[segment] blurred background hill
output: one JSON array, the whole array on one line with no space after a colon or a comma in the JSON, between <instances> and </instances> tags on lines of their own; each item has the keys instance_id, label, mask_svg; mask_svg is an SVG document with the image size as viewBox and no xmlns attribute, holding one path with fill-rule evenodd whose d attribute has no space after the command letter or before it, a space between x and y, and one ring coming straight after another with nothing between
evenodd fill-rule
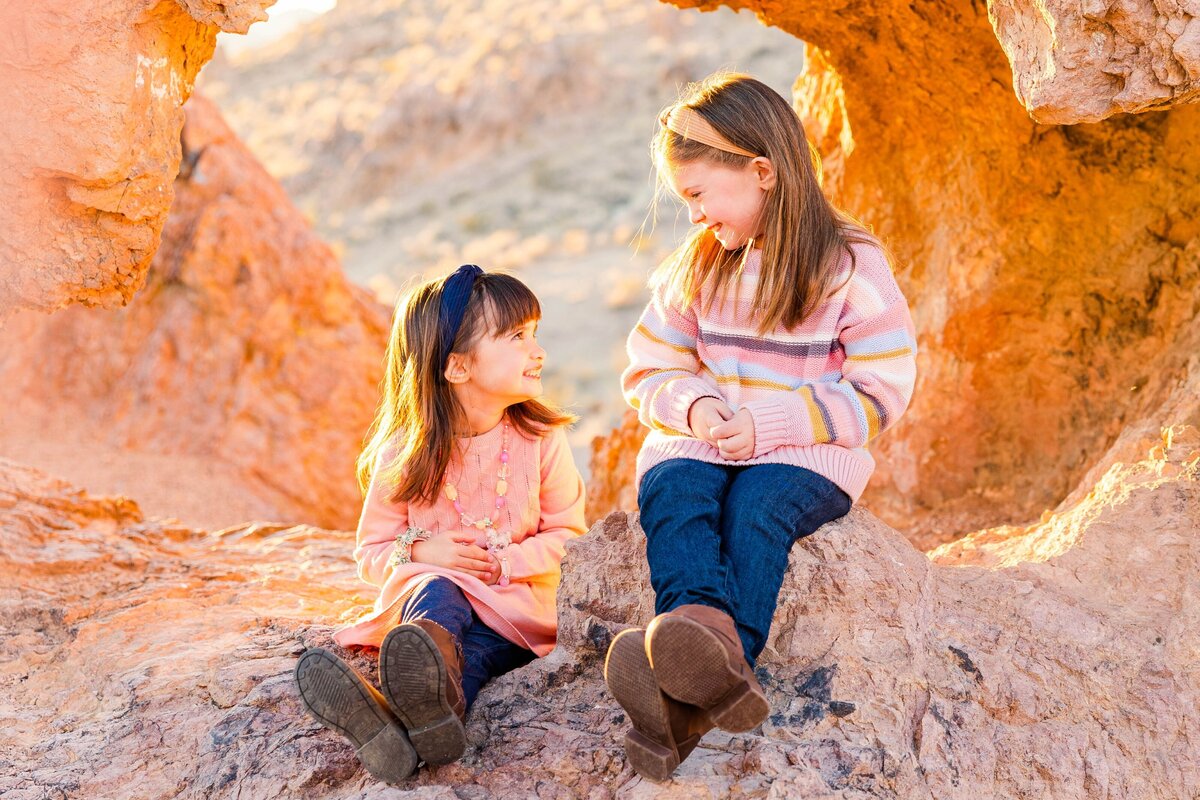
<instances>
[{"instance_id":1,"label":"blurred background hill","mask_svg":"<svg viewBox=\"0 0 1200 800\"><path fill-rule=\"evenodd\" d=\"M221 35L215 59L203 70L197 89L215 100L229 123L341 257L348 276L390 305L407 281L469 262L516 272L537 292L545 305L542 337L548 349L547 394L583 414L573 440L578 462L586 469L588 441L616 426L623 408L617 378L624 363L623 342L645 299L645 277L689 227L670 198L660 204L658 227L647 217L654 190L648 147L659 110L674 99L681 85L723 68L753 73L788 97L803 60L803 43L745 13L683 11L643 0L468 0L315 0L277 4L248 37Z\"/></svg>"}]
</instances>

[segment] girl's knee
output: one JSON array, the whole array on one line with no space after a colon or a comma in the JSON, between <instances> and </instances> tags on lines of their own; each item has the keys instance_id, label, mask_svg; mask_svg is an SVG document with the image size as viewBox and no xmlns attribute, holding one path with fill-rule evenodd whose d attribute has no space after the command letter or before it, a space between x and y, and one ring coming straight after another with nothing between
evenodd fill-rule
<instances>
[{"instance_id":1,"label":"girl's knee","mask_svg":"<svg viewBox=\"0 0 1200 800\"><path fill-rule=\"evenodd\" d=\"M739 476L730 489L727 499L727 508L734 513L760 513L773 509L786 509L792 512L804 513L815 509L827 507L832 511L841 510L839 516L849 511L849 498L837 485L827 478L812 471L798 466L770 464L751 469Z\"/></svg>"},{"instance_id":2,"label":"girl's knee","mask_svg":"<svg viewBox=\"0 0 1200 800\"><path fill-rule=\"evenodd\" d=\"M469 605L462 591L453 581L446 577L438 575L431 575L420 583L413 591L405 605L408 610L420 608L459 606Z\"/></svg>"},{"instance_id":3,"label":"girl's knee","mask_svg":"<svg viewBox=\"0 0 1200 800\"><path fill-rule=\"evenodd\" d=\"M690 459L673 459L656 464L642 478L638 492L639 507L643 507L661 497L676 503L685 503L709 500L719 502L727 482L727 473L724 467Z\"/></svg>"},{"instance_id":4,"label":"girl's knee","mask_svg":"<svg viewBox=\"0 0 1200 800\"><path fill-rule=\"evenodd\" d=\"M437 575L431 575L418 586L415 592L426 592L441 595L461 595L462 593L458 586L451 580L445 576Z\"/></svg>"}]
</instances>

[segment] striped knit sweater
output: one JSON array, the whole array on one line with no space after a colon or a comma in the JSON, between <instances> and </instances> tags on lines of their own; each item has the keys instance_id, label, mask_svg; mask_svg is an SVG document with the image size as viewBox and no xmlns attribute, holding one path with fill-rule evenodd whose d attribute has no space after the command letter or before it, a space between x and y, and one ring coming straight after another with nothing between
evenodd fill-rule
<instances>
[{"instance_id":1,"label":"striped knit sweater","mask_svg":"<svg viewBox=\"0 0 1200 800\"><path fill-rule=\"evenodd\" d=\"M875 467L867 447L870 441L899 418L909 403L915 380L916 335L908 307L880 247L870 244L854 244L854 269L849 254L844 255L832 286L837 289L795 329L780 327L761 337L757 332L751 308L761 262L761 250L752 251L740 276L727 285L724 297L709 305L710 289L690 307L680 308L657 289L626 344L631 363L621 376L625 398L650 430L637 459L637 481L654 465L673 458L690 458L712 463L746 464L781 463L805 467L830 479L857 502ZM693 403L704 396L721 399L735 412L745 407L753 419L755 442L753 457L744 461L726 461L713 446L690 435L687 415Z\"/></svg>"}]
</instances>

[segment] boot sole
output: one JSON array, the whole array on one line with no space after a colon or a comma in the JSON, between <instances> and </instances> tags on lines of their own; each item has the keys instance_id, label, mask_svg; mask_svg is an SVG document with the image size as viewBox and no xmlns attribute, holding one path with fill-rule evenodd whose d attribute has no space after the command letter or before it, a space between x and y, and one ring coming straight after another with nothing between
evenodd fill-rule
<instances>
[{"instance_id":1,"label":"boot sole","mask_svg":"<svg viewBox=\"0 0 1200 800\"><path fill-rule=\"evenodd\" d=\"M465 726L446 700L447 672L441 655L432 639L425 631L415 626L404 626L393 629L386 637L381 647L379 659L381 688L389 706L404 724L417 755L426 763L437 765L452 763L460 758L466 749Z\"/></svg>"},{"instance_id":2,"label":"boot sole","mask_svg":"<svg viewBox=\"0 0 1200 800\"><path fill-rule=\"evenodd\" d=\"M676 700L706 709L714 725L728 732L744 732L754 729L766 719L771 711L765 697L745 680L729 663L727 651L719 637L703 625L680 616L666 616L656 620L649 642L649 657L659 689Z\"/></svg>"},{"instance_id":3,"label":"boot sole","mask_svg":"<svg viewBox=\"0 0 1200 800\"><path fill-rule=\"evenodd\" d=\"M671 731L669 713L646 654L643 631L628 630L621 633L614 639L607 655L604 672L609 691L629 716L633 729L626 734L625 745L627 759L637 774L657 782L666 781L679 765L681 759Z\"/></svg>"},{"instance_id":4,"label":"boot sole","mask_svg":"<svg viewBox=\"0 0 1200 800\"><path fill-rule=\"evenodd\" d=\"M340 734L353 744L358 759L373 777L388 784L401 784L416 770L417 754L404 731L384 706L385 700L351 668L329 651L313 647L302 654L295 667L294 675L304 709L323 726Z\"/></svg>"}]
</instances>

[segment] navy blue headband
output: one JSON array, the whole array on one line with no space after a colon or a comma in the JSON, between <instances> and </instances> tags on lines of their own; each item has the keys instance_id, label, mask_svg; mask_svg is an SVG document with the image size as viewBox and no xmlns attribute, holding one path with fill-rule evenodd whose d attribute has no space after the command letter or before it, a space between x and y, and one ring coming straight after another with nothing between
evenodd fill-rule
<instances>
[{"instance_id":1,"label":"navy blue headband","mask_svg":"<svg viewBox=\"0 0 1200 800\"><path fill-rule=\"evenodd\" d=\"M441 294L438 318L439 334L439 361L443 371L446 367L453 344L462 323L475 281L485 272L477 265L467 264L461 266L445 280Z\"/></svg>"}]
</instances>

